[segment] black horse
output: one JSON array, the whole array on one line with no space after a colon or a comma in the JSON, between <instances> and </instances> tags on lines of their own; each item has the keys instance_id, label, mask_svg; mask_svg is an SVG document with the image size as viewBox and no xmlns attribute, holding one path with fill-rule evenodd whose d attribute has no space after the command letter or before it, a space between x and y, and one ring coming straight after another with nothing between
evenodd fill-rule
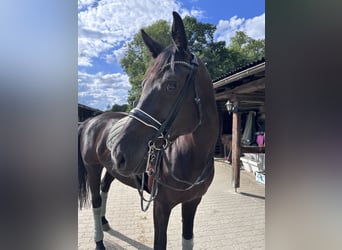
<instances>
[{"instance_id":1,"label":"black horse","mask_svg":"<svg viewBox=\"0 0 342 250\"><path fill-rule=\"evenodd\" d=\"M197 207L212 182L214 174L214 152L218 134L218 117L211 78L205 66L189 49L182 19L177 13L173 11L172 37L173 44L165 48L154 40L141 30L143 41L150 51L154 59L146 73L142 85L142 93L137 105L129 114L108 112L89 119L79 126L78 132L79 148L79 199L81 208L86 203L88 187L90 187L93 211L94 216L96 249L105 249L103 242L103 230L107 230L109 226L105 216L107 194L111 183L115 178L124 183L138 190L141 197L142 210L146 210L153 200L154 234L154 249L166 249L167 241L167 227L171 211L177 204L182 203L182 223L183 249L193 249L193 231L194 219ZM103 167L107 170L101 182L101 175ZM149 200L144 197L145 190L150 193Z\"/></svg>"}]
</instances>

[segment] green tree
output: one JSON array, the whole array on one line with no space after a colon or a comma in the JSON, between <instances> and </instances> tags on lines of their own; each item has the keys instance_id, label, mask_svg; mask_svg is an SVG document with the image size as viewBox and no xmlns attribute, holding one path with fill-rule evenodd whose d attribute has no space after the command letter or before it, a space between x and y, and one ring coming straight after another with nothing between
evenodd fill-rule
<instances>
[{"instance_id":1,"label":"green tree","mask_svg":"<svg viewBox=\"0 0 342 250\"><path fill-rule=\"evenodd\" d=\"M117 112L125 112L127 110L128 106L127 104L120 105L116 104L115 103L112 107L112 108L107 107L107 108L106 112L110 111Z\"/></svg>"},{"instance_id":2,"label":"green tree","mask_svg":"<svg viewBox=\"0 0 342 250\"><path fill-rule=\"evenodd\" d=\"M216 29L216 26L206 23L197 22L196 18L192 17L186 16L183 21L185 27L190 48L206 65L210 74L213 79L225 73L226 67L226 59L229 57L225 42L220 41L218 42L214 42L214 33Z\"/></svg>"},{"instance_id":3,"label":"green tree","mask_svg":"<svg viewBox=\"0 0 342 250\"><path fill-rule=\"evenodd\" d=\"M231 38L231 42L227 49L228 49L229 53L230 54L235 55L235 67L243 66L256 60L258 60L265 56L265 39L260 39L256 40L248 36L243 32L238 30L235 34L235 36Z\"/></svg>"},{"instance_id":4,"label":"green tree","mask_svg":"<svg viewBox=\"0 0 342 250\"><path fill-rule=\"evenodd\" d=\"M128 111L133 107L133 102L138 99L139 99L141 91L141 83L143 79L145 71L146 71L152 59L152 58L148 50L145 46L142 39L140 31L138 34L136 34L131 42L127 44L127 51L125 56L121 59L120 63L124 70L128 74L131 87L128 97ZM169 45L171 43L170 26L165 20L161 20L148 27L144 28L144 29L152 38L156 40L160 43L165 46Z\"/></svg>"}]
</instances>

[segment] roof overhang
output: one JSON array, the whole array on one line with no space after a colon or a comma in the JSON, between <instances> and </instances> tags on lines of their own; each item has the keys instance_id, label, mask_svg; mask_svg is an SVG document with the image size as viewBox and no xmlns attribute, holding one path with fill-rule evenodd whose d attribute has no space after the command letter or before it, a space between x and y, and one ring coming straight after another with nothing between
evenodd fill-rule
<instances>
[{"instance_id":1,"label":"roof overhang","mask_svg":"<svg viewBox=\"0 0 342 250\"><path fill-rule=\"evenodd\" d=\"M260 63L244 69L235 73L234 73L212 83L215 91L215 98L217 102L219 109L225 110L224 104L228 99L234 103L238 104L240 110L254 110L259 109L264 106L265 102L265 61Z\"/></svg>"},{"instance_id":2,"label":"roof overhang","mask_svg":"<svg viewBox=\"0 0 342 250\"><path fill-rule=\"evenodd\" d=\"M265 62L263 62L259 64L247 69L241 71L218 81L213 83L214 89L221 87L230 83L235 82L252 75L257 74L263 71L265 71Z\"/></svg>"}]
</instances>

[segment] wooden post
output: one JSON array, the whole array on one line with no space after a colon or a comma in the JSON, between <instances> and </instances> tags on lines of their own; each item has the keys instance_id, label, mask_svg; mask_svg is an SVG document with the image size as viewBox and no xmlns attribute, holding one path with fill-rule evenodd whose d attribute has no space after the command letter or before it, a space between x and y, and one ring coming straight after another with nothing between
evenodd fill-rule
<instances>
[{"instance_id":1,"label":"wooden post","mask_svg":"<svg viewBox=\"0 0 342 250\"><path fill-rule=\"evenodd\" d=\"M232 131L232 187L235 188L235 192L237 191L237 188L241 187L240 186L240 159L240 122L241 114L237 112L233 112Z\"/></svg>"}]
</instances>

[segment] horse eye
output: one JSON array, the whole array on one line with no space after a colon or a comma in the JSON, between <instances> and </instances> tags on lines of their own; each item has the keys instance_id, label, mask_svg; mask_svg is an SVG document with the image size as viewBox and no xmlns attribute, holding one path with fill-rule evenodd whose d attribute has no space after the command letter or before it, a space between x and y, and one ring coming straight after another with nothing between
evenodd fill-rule
<instances>
[{"instance_id":1,"label":"horse eye","mask_svg":"<svg viewBox=\"0 0 342 250\"><path fill-rule=\"evenodd\" d=\"M175 91L177 88L177 82L169 82L167 85L167 91Z\"/></svg>"}]
</instances>

